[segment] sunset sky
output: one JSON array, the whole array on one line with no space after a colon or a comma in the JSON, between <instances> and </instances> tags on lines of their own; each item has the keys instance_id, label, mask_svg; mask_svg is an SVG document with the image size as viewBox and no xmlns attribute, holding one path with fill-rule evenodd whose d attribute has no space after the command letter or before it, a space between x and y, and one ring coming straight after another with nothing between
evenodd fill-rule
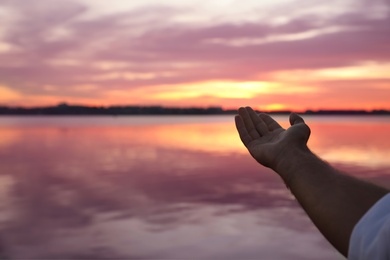
<instances>
[{"instance_id":1,"label":"sunset sky","mask_svg":"<svg viewBox=\"0 0 390 260\"><path fill-rule=\"evenodd\" d=\"M390 109L390 2L386 0L244 0L214 0L210 1L180 0L159 1L155 0L55 0L1 0L0 8L0 105L21 106L55 105L61 102L90 105L155 105L187 107L192 106L219 106L230 108L248 105L264 110L292 109L296 110L315 109Z\"/></svg>"}]
</instances>

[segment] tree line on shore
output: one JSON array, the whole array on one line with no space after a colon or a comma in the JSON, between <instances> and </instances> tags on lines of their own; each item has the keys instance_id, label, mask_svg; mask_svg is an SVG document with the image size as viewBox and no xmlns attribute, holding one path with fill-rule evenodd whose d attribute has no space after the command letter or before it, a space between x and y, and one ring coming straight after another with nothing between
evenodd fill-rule
<instances>
[{"instance_id":1,"label":"tree line on shore","mask_svg":"<svg viewBox=\"0 0 390 260\"><path fill-rule=\"evenodd\" d=\"M38 107L26 108L28 107L16 107L0 106L0 115L213 115L236 114L238 110L232 109L224 109L220 107L209 107L205 108L199 107L190 107L186 108L174 107L152 106L110 106L106 107L100 106L93 106L71 105L64 103L56 106ZM365 110L307 110L301 114L314 115L390 115L390 110L373 110L369 111ZM272 114L288 114L292 112L288 110L282 111L257 111L260 112L264 112Z\"/></svg>"}]
</instances>

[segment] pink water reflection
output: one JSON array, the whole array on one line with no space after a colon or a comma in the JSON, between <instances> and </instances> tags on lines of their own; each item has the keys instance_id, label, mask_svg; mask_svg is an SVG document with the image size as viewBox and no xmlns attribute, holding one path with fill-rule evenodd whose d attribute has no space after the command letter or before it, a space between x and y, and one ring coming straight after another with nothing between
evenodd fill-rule
<instances>
[{"instance_id":1,"label":"pink water reflection","mask_svg":"<svg viewBox=\"0 0 390 260\"><path fill-rule=\"evenodd\" d=\"M165 121L156 123L153 118L139 119L120 118L114 121L106 119L86 118L79 124L69 121L52 118L40 119L38 123L17 120L0 122L0 133L3 138L0 142L0 206L1 213L0 242L3 255L13 258L180 258L206 258L309 259L332 259L340 257L318 233L275 174L257 164L247 153L237 137L231 117L207 118L203 121L198 118L192 122L186 118L182 123L176 118L172 121L166 116ZM312 123L313 138L310 144L313 150L330 158L338 149L362 153L369 148L377 150L379 154L388 154L390 149L387 137L390 125L381 121L363 125L350 119L350 124L309 119ZM388 182L390 178L386 160L371 164L371 160L329 160L342 169L374 181ZM373 130L377 136L369 141L361 140Z\"/></svg>"}]
</instances>

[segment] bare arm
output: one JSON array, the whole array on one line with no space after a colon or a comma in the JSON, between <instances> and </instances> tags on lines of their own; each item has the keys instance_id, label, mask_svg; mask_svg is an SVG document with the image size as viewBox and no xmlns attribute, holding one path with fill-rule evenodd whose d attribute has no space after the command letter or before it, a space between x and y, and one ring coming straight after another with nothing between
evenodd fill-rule
<instances>
[{"instance_id":1,"label":"bare arm","mask_svg":"<svg viewBox=\"0 0 390 260\"><path fill-rule=\"evenodd\" d=\"M319 158L308 149L307 144L311 131L302 118L295 114L290 115L291 128L284 129L268 115L264 114L257 115L251 108L239 108L239 114L235 119L240 138L251 154L259 163L276 171L284 181L313 222L330 243L344 255L347 256L350 236L355 225L371 206L390 191L389 190L343 174Z\"/></svg>"}]
</instances>

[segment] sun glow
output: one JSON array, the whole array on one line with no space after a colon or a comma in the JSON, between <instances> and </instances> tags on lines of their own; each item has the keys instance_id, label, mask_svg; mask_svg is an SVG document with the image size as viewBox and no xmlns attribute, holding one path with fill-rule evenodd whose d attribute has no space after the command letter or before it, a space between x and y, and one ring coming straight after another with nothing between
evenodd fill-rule
<instances>
[{"instance_id":1,"label":"sun glow","mask_svg":"<svg viewBox=\"0 0 390 260\"><path fill-rule=\"evenodd\" d=\"M284 109L288 109L287 108L284 104L270 104L264 107L258 108L262 110L273 111L279 111Z\"/></svg>"},{"instance_id":2,"label":"sun glow","mask_svg":"<svg viewBox=\"0 0 390 260\"><path fill-rule=\"evenodd\" d=\"M18 99L22 96L17 92L5 86L1 86L0 84L0 101L6 101Z\"/></svg>"},{"instance_id":3,"label":"sun glow","mask_svg":"<svg viewBox=\"0 0 390 260\"><path fill-rule=\"evenodd\" d=\"M269 92L272 87L276 86L277 83L256 81L246 82L220 81L210 81L206 82L199 82L195 83L183 84L171 86L158 86L159 89L164 90L159 93L154 94L152 97L155 99L172 99L193 98L197 97L208 96L220 98L234 98L249 99L261 93L265 93Z\"/></svg>"}]
</instances>

